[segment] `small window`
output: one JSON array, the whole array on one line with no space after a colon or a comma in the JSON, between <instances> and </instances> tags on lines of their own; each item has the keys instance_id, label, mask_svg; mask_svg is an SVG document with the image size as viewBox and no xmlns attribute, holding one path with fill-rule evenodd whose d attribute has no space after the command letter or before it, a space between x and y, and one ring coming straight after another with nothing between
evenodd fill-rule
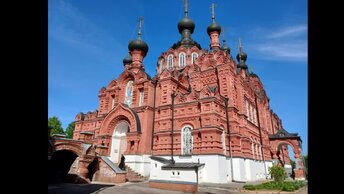
<instances>
[{"instance_id":1,"label":"small window","mask_svg":"<svg viewBox=\"0 0 344 194\"><path fill-rule=\"evenodd\" d=\"M143 106L144 98L144 92L142 88L140 91L139 102L139 106Z\"/></svg>"},{"instance_id":2,"label":"small window","mask_svg":"<svg viewBox=\"0 0 344 194\"><path fill-rule=\"evenodd\" d=\"M162 59L160 63L160 73L163 71L164 67L164 65L165 59Z\"/></svg>"},{"instance_id":3,"label":"small window","mask_svg":"<svg viewBox=\"0 0 344 194\"><path fill-rule=\"evenodd\" d=\"M131 107L132 101L133 84L133 81L128 81L126 88L125 99L124 103L128 105L130 107Z\"/></svg>"},{"instance_id":4,"label":"small window","mask_svg":"<svg viewBox=\"0 0 344 194\"><path fill-rule=\"evenodd\" d=\"M193 54L192 52L192 63L194 63L198 57L198 54L194 52Z\"/></svg>"},{"instance_id":5,"label":"small window","mask_svg":"<svg viewBox=\"0 0 344 194\"><path fill-rule=\"evenodd\" d=\"M173 55L169 55L168 58L168 69L172 69L173 67Z\"/></svg>"},{"instance_id":6,"label":"small window","mask_svg":"<svg viewBox=\"0 0 344 194\"><path fill-rule=\"evenodd\" d=\"M181 155L192 155L193 144L192 129L190 126L187 126L183 127L181 131L182 131L181 135L182 140L182 144L181 147L182 147L181 151L182 151Z\"/></svg>"},{"instance_id":7,"label":"small window","mask_svg":"<svg viewBox=\"0 0 344 194\"><path fill-rule=\"evenodd\" d=\"M179 56L179 67L184 67L185 65L185 53L180 53Z\"/></svg>"}]
</instances>

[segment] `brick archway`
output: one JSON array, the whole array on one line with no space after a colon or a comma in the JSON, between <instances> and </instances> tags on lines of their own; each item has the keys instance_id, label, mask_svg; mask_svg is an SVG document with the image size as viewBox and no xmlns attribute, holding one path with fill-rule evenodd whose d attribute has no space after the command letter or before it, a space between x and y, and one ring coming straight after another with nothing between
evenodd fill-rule
<instances>
[{"instance_id":1,"label":"brick archway","mask_svg":"<svg viewBox=\"0 0 344 194\"><path fill-rule=\"evenodd\" d=\"M126 105L121 103L118 103L114 109L105 117L100 128L100 135L112 135L116 125L117 125L119 121L124 120L126 120L129 124L130 128L129 132L134 132L141 133L141 124L139 118L137 114L134 110L130 108Z\"/></svg>"},{"instance_id":2,"label":"brick archway","mask_svg":"<svg viewBox=\"0 0 344 194\"><path fill-rule=\"evenodd\" d=\"M292 148L294 153L296 166L294 170L295 175L295 179L302 180L306 179L305 178L304 167L304 163L303 159L301 155L301 147L302 141L300 137L297 133L290 133L288 132L284 129L280 129L276 134L270 135L269 136L270 143L271 147L271 154L275 165L276 164L278 163L278 152L281 145L290 145Z\"/></svg>"},{"instance_id":3,"label":"brick archway","mask_svg":"<svg viewBox=\"0 0 344 194\"><path fill-rule=\"evenodd\" d=\"M112 146L112 140L111 140L117 125L121 122L124 121L128 123L129 127L126 138L127 144L128 145L126 151L123 153L128 154L133 154L137 153L139 149L139 145L140 141L139 141L141 133L141 123L137 113L132 109L125 104L119 102L115 107L104 119L101 126L99 135L106 141L110 144L105 148L103 154L110 156L110 149Z\"/></svg>"},{"instance_id":4,"label":"brick archway","mask_svg":"<svg viewBox=\"0 0 344 194\"><path fill-rule=\"evenodd\" d=\"M73 173L78 175L84 179L87 180L88 176L88 167L91 162L96 158L95 152L95 148L90 144L87 144L80 141L68 139L61 139L58 138L54 139L54 144L55 152L64 151L69 151L77 155L77 157L73 163L73 164L69 172ZM54 157L54 154L51 156Z\"/></svg>"}]
</instances>

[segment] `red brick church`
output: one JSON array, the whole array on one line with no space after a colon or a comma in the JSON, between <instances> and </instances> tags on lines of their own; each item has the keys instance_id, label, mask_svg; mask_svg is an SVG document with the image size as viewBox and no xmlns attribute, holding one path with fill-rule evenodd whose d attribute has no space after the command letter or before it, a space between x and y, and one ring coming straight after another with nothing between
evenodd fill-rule
<instances>
[{"instance_id":1,"label":"red brick church","mask_svg":"<svg viewBox=\"0 0 344 194\"><path fill-rule=\"evenodd\" d=\"M210 49L203 48L191 37L195 30L195 24L188 14L188 9L185 5L184 17L178 23L178 31L181 36L174 44L166 49L157 60L156 74L153 78L145 72L144 58L149 52L148 44L141 38L141 18L137 39L130 42L128 46L129 54L123 60L124 69L117 79L110 80L106 87L102 87L98 93L99 101L98 110L94 112L80 113L76 115L74 135L72 140L61 138L54 138L54 153L48 158L52 161L56 153L66 151L73 152L75 160L71 161L69 172L78 174L88 180L108 182L122 182L129 178L128 169L140 177L150 178L152 156L168 159L172 158L177 162L194 162L203 163L204 167L198 173L198 182L226 183L233 181L251 181L267 178L268 168L277 162L285 166L290 166L289 152L286 145L290 145L294 152L296 161L295 176L298 180L304 178L303 164L301 156L301 138L297 134L289 133L283 128L281 120L272 110L269 104L269 99L259 76L248 70L246 62L247 56L239 40L239 51L234 58L226 42L220 43L221 25L215 21L214 10L207 29L201 29L198 33L207 33L209 37ZM126 171L118 168L122 153L125 157Z\"/></svg>"}]
</instances>

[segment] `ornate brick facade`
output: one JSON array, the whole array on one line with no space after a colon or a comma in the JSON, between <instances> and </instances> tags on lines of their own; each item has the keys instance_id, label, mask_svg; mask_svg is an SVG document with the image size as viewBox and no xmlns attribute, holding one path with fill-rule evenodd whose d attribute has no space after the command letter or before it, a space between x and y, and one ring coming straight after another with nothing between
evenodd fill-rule
<instances>
[{"instance_id":1,"label":"ornate brick facade","mask_svg":"<svg viewBox=\"0 0 344 194\"><path fill-rule=\"evenodd\" d=\"M195 26L185 13L186 17L177 24L182 38L159 56L157 61L156 74L152 79L145 71L143 60L148 51L148 45L141 40L140 29L138 39L129 44L130 55L123 60L124 69L117 79L111 80L107 86L101 88L98 94L99 104L97 111L77 114L75 124L74 139L84 141L101 147L99 154L111 157L116 152L117 156L123 153L126 157L148 155L167 156L171 154L172 142L171 136L172 124L174 129L173 136L173 152L174 156L193 155L215 155L230 158L238 158L269 162L280 159L289 164L288 150L282 145L283 154L277 149L282 142L292 146L297 159L300 158L300 138L291 138L294 140L282 141L275 136L273 141L270 137L283 129L281 120L271 109L268 96L258 75L248 71L246 64L247 56L243 51L241 46L237 56L238 64L233 58L228 47L220 47L219 38L222 29L214 21L207 29L210 40L210 50L202 49L200 45L191 38ZM172 94L175 95L174 108L174 114L172 118ZM125 129L118 129L119 124L124 122ZM122 132L116 136L116 130L122 130ZM225 105L228 98L228 106ZM187 138L185 134L191 134ZM122 133L125 138L121 139Z\"/></svg>"}]
</instances>

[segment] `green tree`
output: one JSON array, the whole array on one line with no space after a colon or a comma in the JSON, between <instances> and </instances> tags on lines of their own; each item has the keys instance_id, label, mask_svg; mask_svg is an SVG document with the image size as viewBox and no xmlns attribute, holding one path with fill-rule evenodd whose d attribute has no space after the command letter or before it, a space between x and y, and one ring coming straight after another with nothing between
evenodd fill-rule
<instances>
[{"instance_id":1,"label":"green tree","mask_svg":"<svg viewBox=\"0 0 344 194\"><path fill-rule=\"evenodd\" d=\"M48 126L52 127L51 131L51 135L56 134L64 134L64 130L63 130L61 121L57 118L59 117L54 116L49 118L48 119Z\"/></svg>"},{"instance_id":2,"label":"green tree","mask_svg":"<svg viewBox=\"0 0 344 194\"><path fill-rule=\"evenodd\" d=\"M73 134L75 127L75 123L74 122L70 122L65 131L67 139L68 138L73 139Z\"/></svg>"}]
</instances>

